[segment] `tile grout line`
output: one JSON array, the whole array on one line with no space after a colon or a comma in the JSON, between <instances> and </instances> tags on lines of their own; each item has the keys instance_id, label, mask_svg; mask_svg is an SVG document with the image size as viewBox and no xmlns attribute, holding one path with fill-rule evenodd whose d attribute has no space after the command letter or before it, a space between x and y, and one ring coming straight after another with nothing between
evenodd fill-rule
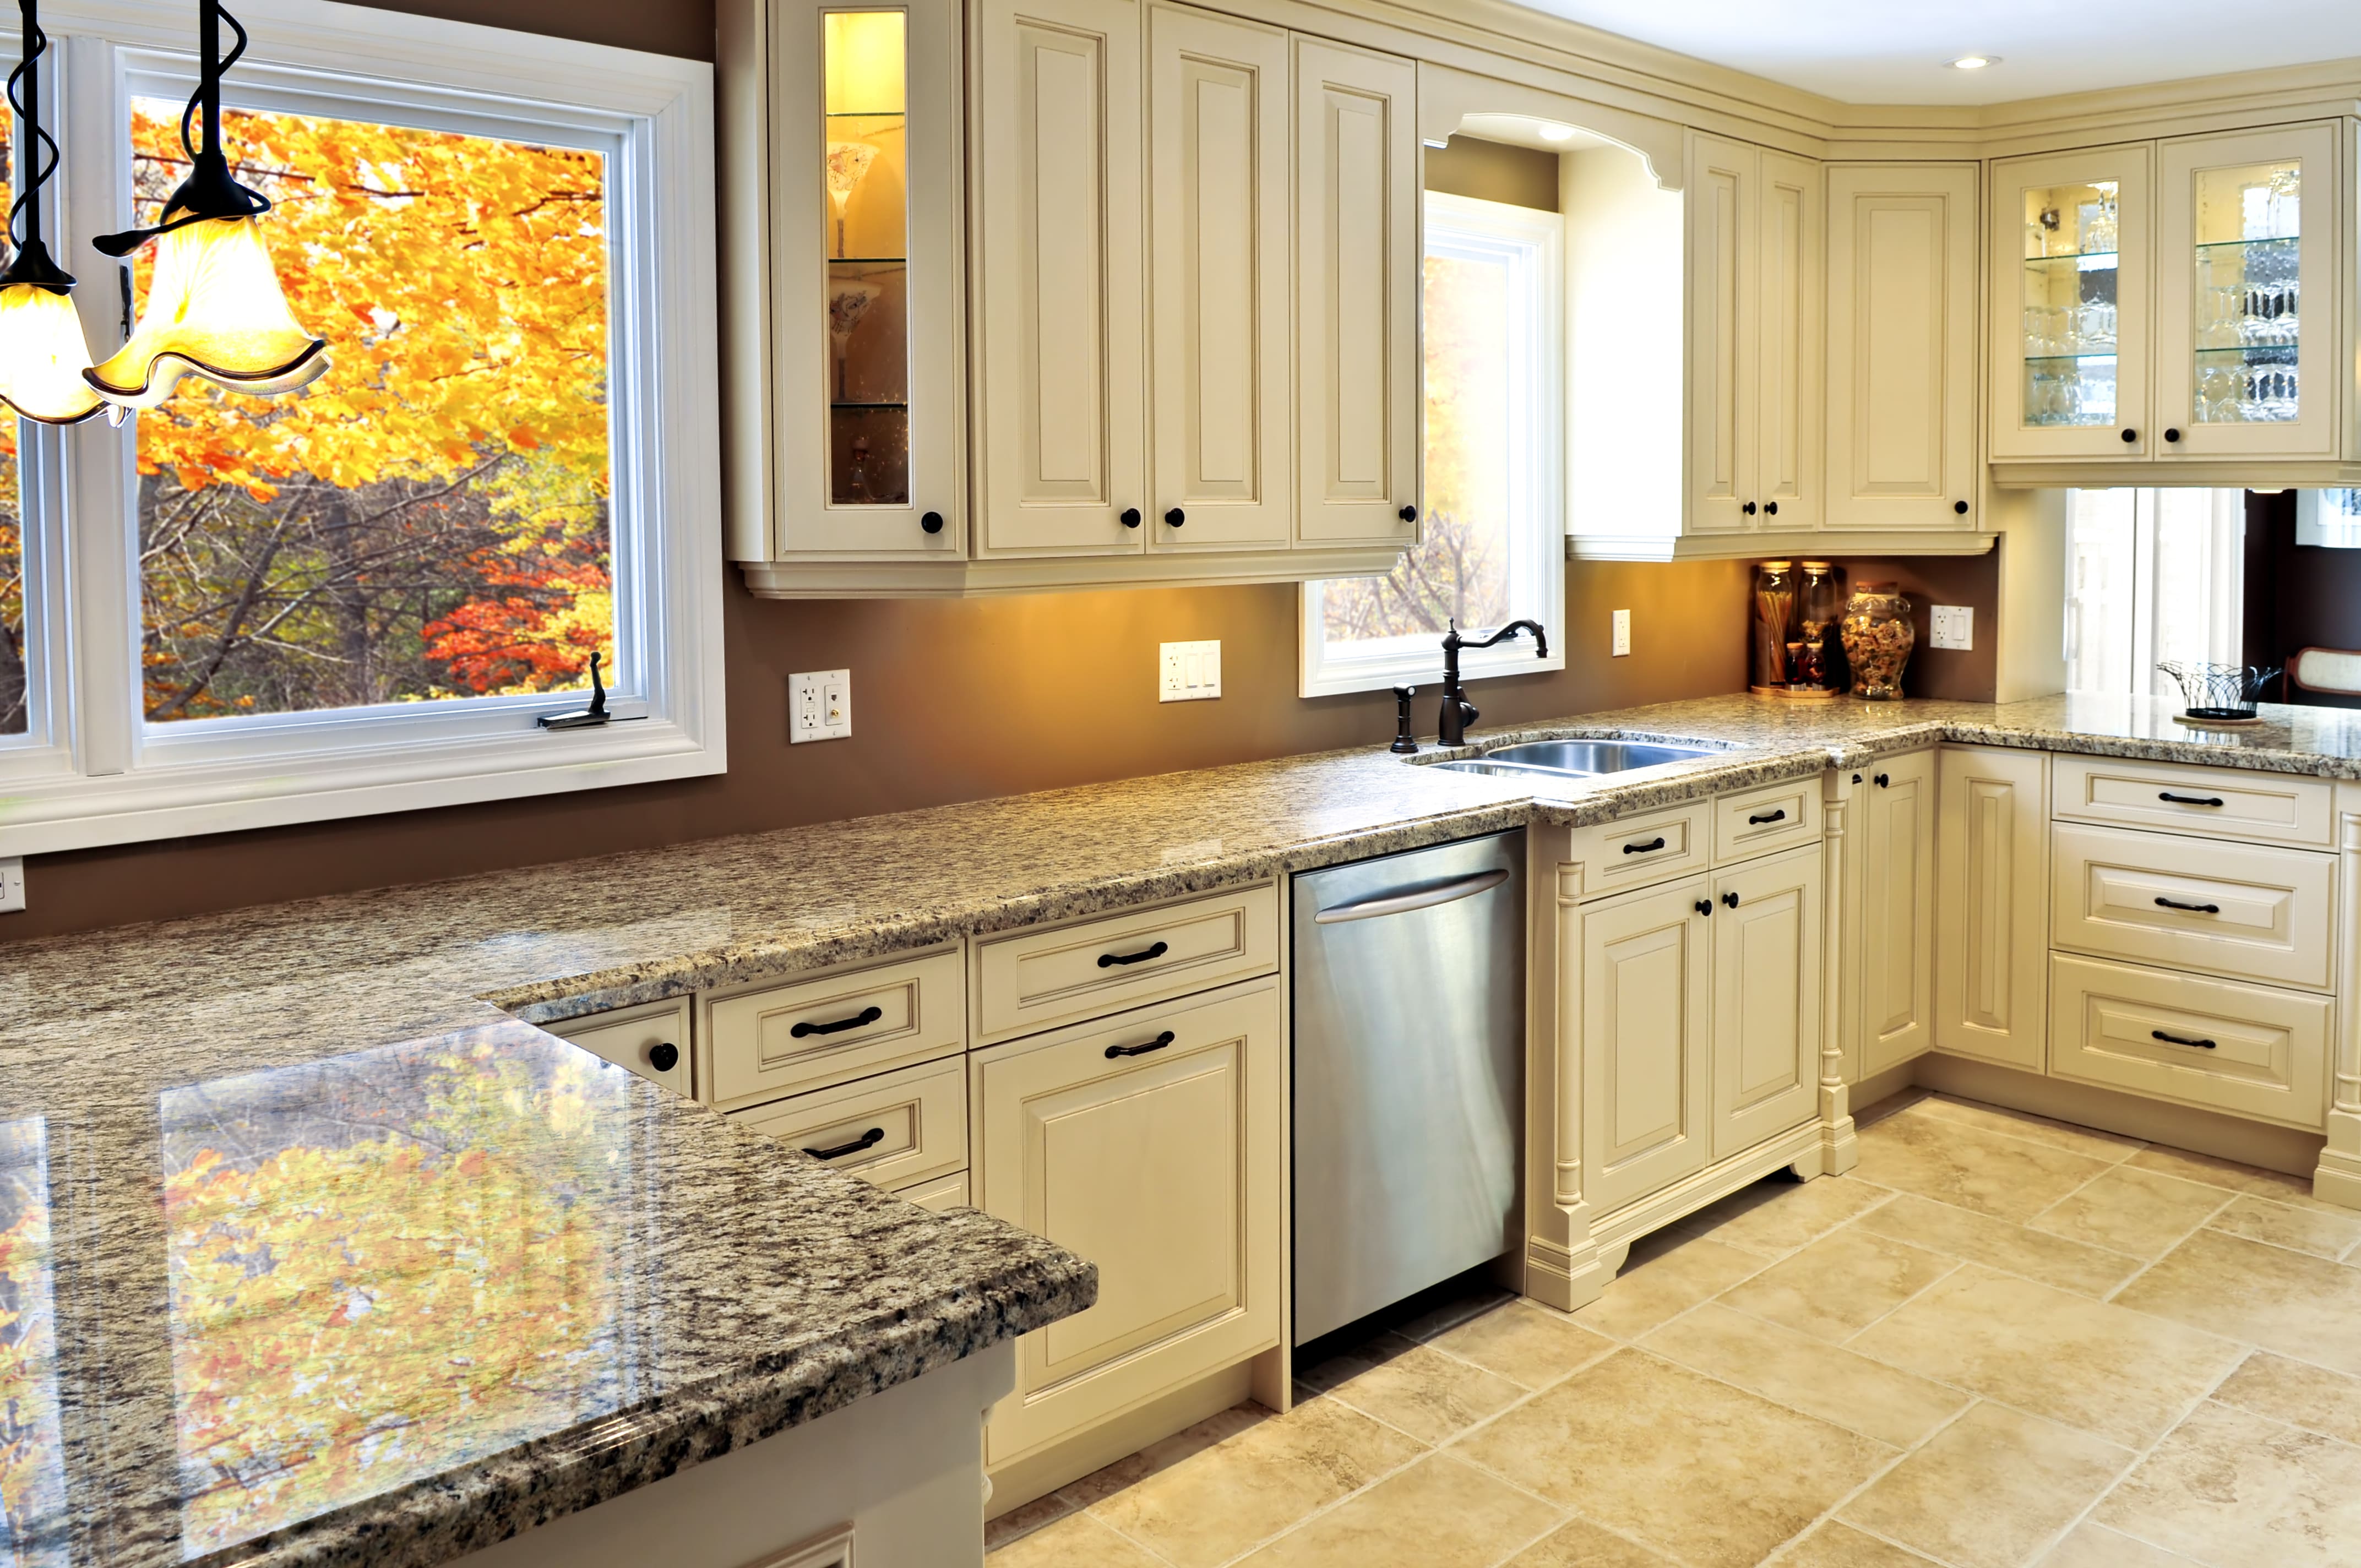
<instances>
[{"instance_id":1,"label":"tile grout line","mask_svg":"<svg viewBox=\"0 0 2361 1568\"><path fill-rule=\"evenodd\" d=\"M1840 1511L1881 1482L1985 1401L1971 1396L1966 1406L1929 1430L1916 1442L1897 1452L1890 1462L1879 1467L1790 1536L1778 1542L1757 1563L1768 1563L1827 1523L1834 1522L1857 1530L1862 1528L1839 1518ZM1945 1563L1943 1568L1960 1568L1957 1564Z\"/></svg>"}]
</instances>

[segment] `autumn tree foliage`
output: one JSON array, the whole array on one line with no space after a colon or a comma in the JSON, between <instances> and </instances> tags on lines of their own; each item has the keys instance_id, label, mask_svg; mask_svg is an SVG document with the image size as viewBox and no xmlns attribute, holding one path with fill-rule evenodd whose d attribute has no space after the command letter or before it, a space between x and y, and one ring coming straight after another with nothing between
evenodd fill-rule
<instances>
[{"instance_id":1,"label":"autumn tree foliage","mask_svg":"<svg viewBox=\"0 0 2361 1568\"><path fill-rule=\"evenodd\" d=\"M297 396L256 400L191 379L165 408L138 417L137 466L146 707L151 721L581 686L591 652L613 652L607 391L609 279L603 161L597 153L317 117L231 111L224 119L238 177L277 203L262 223L296 317L328 342L333 369ZM142 100L134 109L135 189L147 216L187 173L176 104Z\"/></svg>"}]
</instances>

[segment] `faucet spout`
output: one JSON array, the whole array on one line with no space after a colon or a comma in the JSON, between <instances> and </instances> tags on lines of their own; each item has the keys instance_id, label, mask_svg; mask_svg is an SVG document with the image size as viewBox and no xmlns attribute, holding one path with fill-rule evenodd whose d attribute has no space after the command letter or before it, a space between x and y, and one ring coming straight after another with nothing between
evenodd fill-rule
<instances>
[{"instance_id":1,"label":"faucet spout","mask_svg":"<svg viewBox=\"0 0 2361 1568\"><path fill-rule=\"evenodd\" d=\"M1481 641L1469 641L1452 621L1443 641L1445 669L1439 732L1439 742L1445 746L1463 745L1466 728L1481 717L1479 711L1466 700L1459 672L1458 656L1463 649L1487 649L1530 630L1535 641L1538 659L1549 656L1545 628L1532 619L1519 619L1504 625Z\"/></svg>"}]
</instances>

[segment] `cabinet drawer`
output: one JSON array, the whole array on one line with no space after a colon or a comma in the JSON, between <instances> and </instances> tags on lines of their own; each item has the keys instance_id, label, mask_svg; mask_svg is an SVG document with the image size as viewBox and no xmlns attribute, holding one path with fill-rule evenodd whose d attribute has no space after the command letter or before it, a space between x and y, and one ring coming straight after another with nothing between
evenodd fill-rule
<instances>
[{"instance_id":1,"label":"cabinet drawer","mask_svg":"<svg viewBox=\"0 0 2361 1568\"><path fill-rule=\"evenodd\" d=\"M2059 955L2052 957L2051 1074L2317 1130L2324 1124L2326 1059L2331 1008L2328 998Z\"/></svg>"},{"instance_id":2,"label":"cabinet drawer","mask_svg":"<svg viewBox=\"0 0 2361 1568\"><path fill-rule=\"evenodd\" d=\"M1710 861L1713 807L1709 801L1699 801L1685 807L1575 829L1571 837L1571 853L1561 873L1561 893L1581 901L1643 886L1704 869Z\"/></svg>"},{"instance_id":3,"label":"cabinet drawer","mask_svg":"<svg viewBox=\"0 0 2361 1568\"><path fill-rule=\"evenodd\" d=\"M977 1146L972 1172L976 1207L1055 1242L1098 1267L1099 1296L1091 1309L1020 1339L1016 1389L989 1413L986 1463L999 1466L1168 1390L1277 1345L1281 1332L1281 1001L1276 981L1260 980L1129 1015L1119 1028L1097 1024L1011 1043L972 1058Z\"/></svg>"},{"instance_id":4,"label":"cabinet drawer","mask_svg":"<svg viewBox=\"0 0 2361 1568\"><path fill-rule=\"evenodd\" d=\"M2128 826L2290 844L2331 845L2333 784L2324 780L2234 769L2191 767L2060 754L2053 761L2053 816Z\"/></svg>"},{"instance_id":5,"label":"cabinet drawer","mask_svg":"<svg viewBox=\"0 0 2361 1568\"><path fill-rule=\"evenodd\" d=\"M2331 938L2334 860L2323 854L2169 835L2059 824L2053 829L2052 940L2059 947L2278 983L2326 989L2332 981Z\"/></svg>"},{"instance_id":6,"label":"cabinet drawer","mask_svg":"<svg viewBox=\"0 0 2361 1568\"><path fill-rule=\"evenodd\" d=\"M691 1093L690 1001L686 999L599 1014L549 1025L549 1032L686 1097Z\"/></svg>"},{"instance_id":7,"label":"cabinet drawer","mask_svg":"<svg viewBox=\"0 0 2361 1568\"><path fill-rule=\"evenodd\" d=\"M976 942L977 1031L979 1042L1003 1039L1264 973L1278 967L1276 887L1266 883L1203 898L1048 929L1027 930Z\"/></svg>"},{"instance_id":8,"label":"cabinet drawer","mask_svg":"<svg viewBox=\"0 0 2361 1568\"><path fill-rule=\"evenodd\" d=\"M895 1189L894 1195L921 1207L937 1212L970 1205L968 1172L962 1170L950 1175L931 1179Z\"/></svg>"},{"instance_id":9,"label":"cabinet drawer","mask_svg":"<svg viewBox=\"0 0 2361 1568\"><path fill-rule=\"evenodd\" d=\"M1715 799L1713 862L1718 865L1792 848L1818 839L1821 832L1821 776L1816 773L1782 784Z\"/></svg>"},{"instance_id":10,"label":"cabinet drawer","mask_svg":"<svg viewBox=\"0 0 2361 1568\"><path fill-rule=\"evenodd\" d=\"M731 1118L824 1160L826 1164L893 1190L964 1170L968 1161L964 1057L956 1057L730 1113Z\"/></svg>"},{"instance_id":11,"label":"cabinet drawer","mask_svg":"<svg viewBox=\"0 0 2361 1568\"><path fill-rule=\"evenodd\" d=\"M961 1051L965 1046L963 971L961 954L954 950L709 1001L699 1042L700 1080L708 1102L726 1110L864 1077L880 1071Z\"/></svg>"}]
</instances>

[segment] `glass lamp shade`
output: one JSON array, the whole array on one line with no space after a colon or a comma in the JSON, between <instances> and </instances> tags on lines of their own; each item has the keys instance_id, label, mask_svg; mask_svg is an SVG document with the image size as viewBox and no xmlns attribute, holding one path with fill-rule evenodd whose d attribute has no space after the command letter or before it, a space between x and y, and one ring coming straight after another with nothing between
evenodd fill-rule
<instances>
[{"instance_id":1,"label":"glass lamp shade","mask_svg":"<svg viewBox=\"0 0 2361 1568\"><path fill-rule=\"evenodd\" d=\"M104 404L83 378L90 362L82 323L69 296L34 284L17 283L0 287L0 398L22 416L47 423L71 424L90 417Z\"/></svg>"},{"instance_id":2,"label":"glass lamp shade","mask_svg":"<svg viewBox=\"0 0 2361 1568\"><path fill-rule=\"evenodd\" d=\"M87 373L86 379L108 402L141 410L160 406L184 375L195 374L234 391L264 395L293 390L313 380L328 367L324 341L313 336L294 321L253 217L206 219L159 236L148 299L131 338L116 354Z\"/></svg>"}]
</instances>

